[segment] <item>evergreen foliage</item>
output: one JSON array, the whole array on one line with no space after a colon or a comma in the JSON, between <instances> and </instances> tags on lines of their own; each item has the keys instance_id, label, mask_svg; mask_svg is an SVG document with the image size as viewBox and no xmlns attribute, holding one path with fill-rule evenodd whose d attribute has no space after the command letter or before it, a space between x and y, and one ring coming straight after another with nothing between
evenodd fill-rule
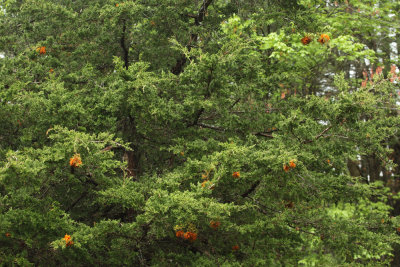
<instances>
[{"instance_id":1,"label":"evergreen foliage","mask_svg":"<svg viewBox=\"0 0 400 267\"><path fill-rule=\"evenodd\" d=\"M111 0L70 1L43 0L37 1L0 0L0 68L0 264L7 266L324 266L390 265L399 242L400 220L392 214L389 200L397 199L383 181L371 181L352 172L350 163L365 155L374 154L386 171L396 169L389 144L397 136L400 122L397 112L399 90L395 64L384 51L377 52L367 46L381 35L388 34L390 25L399 28L398 16L390 16L400 7L397 2L356 0L352 1L206 0L141 0L120 2ZM362 63L366 59L377 65L363 77L351 77L345 68Z\"/></svg>"}]
</instances>

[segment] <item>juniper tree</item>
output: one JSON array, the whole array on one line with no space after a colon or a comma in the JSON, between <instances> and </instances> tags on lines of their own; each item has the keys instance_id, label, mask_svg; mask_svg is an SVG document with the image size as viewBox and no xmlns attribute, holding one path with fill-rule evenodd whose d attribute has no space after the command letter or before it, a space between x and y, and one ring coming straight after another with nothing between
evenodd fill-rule
<instances>
[{"instance_id":1,"label":"juniper tree","mask_svg":"<svg viewBox=\"0 0 400 267\"><path fill-rule=\"evenodd\" d=\"M215 0L192 1L41 1L1 1L0 50L5 55L0 60L1 117L0 224L1 262L7 265L74 265L237 266L389 264L393 257L393 246L398 243L397 230L400 225L398 217L391 217L387 199L392 196L381 181L369 182L350 171L348 163L373 152L388 171L396 166L389 157L388 140L397 135L399 120L396 113L398 89L396 67L391 72L374 70L374 77L367 80L349 77L343 63L377 59L376 51L363 47L364 35L341 26L342 15L355 20L361 18L378 26L389 18L367 20L362 12L354 12L356 7L366 11L375 8L364 1L347 2L303 1L229 1Z\"/></svg>"}]
</instances>

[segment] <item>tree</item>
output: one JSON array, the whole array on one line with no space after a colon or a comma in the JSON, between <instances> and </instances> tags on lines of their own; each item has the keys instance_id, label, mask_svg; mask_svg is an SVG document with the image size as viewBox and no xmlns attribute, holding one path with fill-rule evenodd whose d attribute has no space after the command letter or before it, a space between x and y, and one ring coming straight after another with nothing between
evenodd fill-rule
<instances>
[{"instance_id":1,"label":"tree","mask_svg":"<svg viewBox=\"0 0 400 267\"><path fill-rule=\"evenodd\" d=\"M199 266L228 265L239 266L388 264L393 258L393 248L399 241L397 230L400 225L398 217L391 217L388 188L380 181L367 182L352 171L358 156L374 155L387 171L396 167L389 157L388 140L396 136L398 127L396 71L375 71L364 85L359 74L354 79L348 75L349 65L369 59L372 63L377 57L377 50L366 48L362 43L377 40L353 29L361 28L356 19L362 19L377 27L391 18L384 16L376 20L354 10L358 6L364 10L374 9L367 1L344 2L308 1L185 1L62 1L43 0L39 1L1 1L0 49L6 57L0 59L1 131L0 209L1 259L4 264L35 265L190 265ZM344 16L355 21L351 31L339 25ZM382 2L388 13L395 7L389 2Z\"/></svg>"}]
</instances>

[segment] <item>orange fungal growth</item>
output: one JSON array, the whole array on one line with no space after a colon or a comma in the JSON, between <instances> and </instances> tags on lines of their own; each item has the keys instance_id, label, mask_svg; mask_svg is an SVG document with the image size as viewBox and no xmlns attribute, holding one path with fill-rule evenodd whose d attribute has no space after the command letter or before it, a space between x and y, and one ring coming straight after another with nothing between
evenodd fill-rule
<instances>
[{"instance_id":1,"label":"orange fungal growth","mask_svg":"<svg viewBox=\"0 0 400 267\"><path fill-rule=\"evenodd\" d=\"M55 70L51 68L49 71L51 73L55 72L53 71Z\"/></svg>"},{"instance_id":2,"label":"orange fungal growth","mask_svg":"<svg viewBox=\"0 0 400 267\"><path fill-rule=\"evenodd\" d=\"M285 164L283 166L283 170L286 172L290 171L289 170L289 166Z\"/></svg>"},{"instance_id":3,"label":"orange fungal growth","mask_svg":"<svg viewBox=\"0 0 400 267\"><path fill-rule=\"evenodd\" d=\"M118 7L119 5L120 4L116 3L115 6Z\"/></svg>"},{"instance_id":4,"label":"orange fungal growth","mask_svg":"<svg viewBox=\"0 0 400 267\"><path fill-rule=\"evenodd\" d=\"M235 172L231 175L235 178L240 178L240 172Z\"/></svg>"},{"instance_id":5,"label":"orange fungal growth","mask_svg":"<svg viewBox=\"0 0 400 267\"><path fill-rule=\"evenodd\" d=\"M11 234L7 232L8 233L5 233L6 238L7 237L11 237Z\"/></svg>"},{"instance_id":6,"label":"orange fungal growth","mask_svg":"<svg viewBox=\"0 0 400 267\"><path fill-rule=\"evenodd\" d=\"M238 251L239 250L239 246L238 245L234 245L233 247L232 245L232 250L234 251Z\"/></svg>"},{"instance_id":7,"label":"orange fungal growth","mask_svg":"<svg viewBox=\"0 0 400 267\"><path fill-rule=\"evenodd\" d=\"M295 168L296 166L295 162L293 161L295 160L290 160L289 163L290 168Z\"/></svg>"},{"instance_id":8,"label":"orange fungal growth","mask_svg":"<svg viewBox=\"0 0 400 267\"><path fill-rule=\"evenodd\" d=\"M71 240L71 236L67 234L65 234L64 239L66 242L67 243Z\"/></svg>"},{"instance_id":9,"label":"orange fungal growth","mask_svg":"<svg viewBox=\"0 0 400 267\"><path fill-rule=\"evenodd\" d=\"M211 221L210 223L210 227L214 229L215 230L219 227L221 223L218 221Z\"/></svg>"},{"instance_id":10,"label":"orange fungal growth","mask_svg":"<svg viewBox=\"0 0 400 267\"><path fill-rule=\"evenodd\" d=\"M319 43L323 44L329 41L330 39L329 35L325 34L321 34L320 39L319 37L318 42L321 42Z\"/></svg>"},{"instance_id":11,"label":"orange fungal growth","mask_svg":"<svg viewBox=\"0 0 400 267\"><path fill-rule=\"evenodd\" d=\"M184 234L184 238L192 242L196 240L197 238L197 234L193 232L187 232Z\"/></svg>"},{"instance_id":12,"label":"orange fungal growth","mask_svg":"<svg viewBox=\"0 0 400 267\"><path fill-rule=\"evenodd\" d=\"M186 232L185 234L184 232L184 237L185 239L189 239L191 235L191 233L190 232Z\"/></svg>"},{"instance_id":13,"label":"orange fungal growth","mask_svg":"<svg viewBox=\"0 0 400 267\"><path fill-rule=\"evenodd\" d=\"M39 47L35 50L38 52L40 53L38 54L46 54L46 47L44 46L40 46L42 47Z\"/></svg>"},{"instance_id":14,"label":"orange fungal growth","mask_svg":"<svg viewBox=\"0 0 400 267\"><path fill-rule=\"evenodd\" d=\"M197 238L197 233L193 233L192 232L191 237L189 240L191 241L195 241Z\"/></svg>"},{"instance_id":15,"label":"orange fungal growth","mask_svg":"<svg viewBox=\"0 0 400 267\"><path fill-rule=\"evenodd\" d=\"M202 182L201 185L203 188L204 188L209 181L207 180L206 180Z\"/></svg>"},{"instance_id":16,"label":"orange fungal growth","mask_svg":"<svg viewBox=\"0 0 400 267\"><path fill-rule=\"evenodd\" d=\"M180 230L176 232L176 237L181 238L183 238L185 233L181 230Z\"/></svg>"},{"instance_id":17,"label":"orange fungal growth","mask_svg":"<svg viewBox=\"0 0 400 267\"><path fill-rule=\"evenodd\" d=\"M307 45L313 40L308 36L306 36L302 38L301 41L303 45Z\"/></svg>"},{"instance_id":18,"label":"orange fungal growth","mask_svg":"<svg viewBox=\"0 0 400 267\"><path fill-rule=\"evenodd\" d=\"M66 247L72 246L74 243L71 239L71 236L67 234L65 234L64 238L62 239L64 239L66 243Z\"/></svg>"},{"instance_id":19,"label":"orange fungal growth","mask_svg":"<svg viewBox=\"0 0 400 267\"><path fill-rule=\"evenodd\" d=\"M82 163L81 159L80 154L75 153L73 157L71 158L70 159L70 166L75 167L80 167L80 166Z\"/></svg>"}]
</instances>

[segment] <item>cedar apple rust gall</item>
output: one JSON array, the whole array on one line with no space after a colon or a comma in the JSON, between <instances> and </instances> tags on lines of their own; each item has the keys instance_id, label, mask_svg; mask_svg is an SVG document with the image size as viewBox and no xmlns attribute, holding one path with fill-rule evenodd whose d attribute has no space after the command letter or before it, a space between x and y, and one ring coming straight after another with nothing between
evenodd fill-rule
<instances>
[{"instance_id":1,"label":"cedar apple rust gall","mask_svg":"<svg viewBox=\"0 0 400 267\"><path fill-rule=\"evenodd\" d=\"M290 168L295 168L296 166L295 162L293 161L295 160L290 160L289 164Z\"/></svg>"},{"instance_id":2,"label":"cedar apple rust gall","mask_svg":"<svg viewBox=\"0 0 400 267\"><path fill-rule=\"evenodd\" d=\"M176 237L181 238L185 237L184 236L184 232L181 230L176 232Z\"/></svg>"},{"instance_id":3,"label":"cedar apple rust gall","mask_svg":"<svg viewBox=\"0 0 400 267\"><path fill-rule=\"evenodd\" d=\"M201 184L202 187L204 188L206 186L209 181L208 180L204 180Z\"/></svg>"},{"instance_id":4,"label":"cedar apple rust gall","mask_svg":"<svg viewBox=\"0 0 400 267\"><path fill-rule=\"evenodd\" d=\"M186 232L184 235L184 239L186 239L192 242L196 240L197 238L197 234L192 232Z\"/></svg>"},{"instance_id":5,"label":"cedar apple rust gall","mask_svg":"<svg viewBox=\"0 0 400 267\"><path fill-rule=\"evenodd\" d=\"M283 166L284 171L287 172L289 171L289 166L285 164Z\"/></svg>"},{"instance_id":6,"label":"cedar apple rust gall","mask_svg":"<svg viewBox=\"0 0 400 267\"><path fill-rule=\"evenodd\" d=\"M70 235L66 234L65 233L64 239L66 242L67 243L70 241L71 237Z\"/></svg>"},{"instance_id":7,"label":"cedar apple rust gall","mask_svg":"<svg viewBox=\"0 0 400 267\"><path fill-rule=\"evenodd\" d=\"M62 239L64 239L66 243L66 247L69 247L73 245L75 243L71 240L71 236L67 234L65 234L64 238Z\"/></svg>"},{"instance_id":8,"label":"cedar apple rust gall","mask_svg":"<svg viewBox=\"0 0 400 267\"><path fill-rule=\"evenodd\" d=\"M77 154L77 153L71 158L70 159L70 166L75 167L80 167L80 166L82 163L81 159L80 154Z\"/></svg>"},{"instance_id":9,"label":"cedar apple rust gall","mask_svg":"<svg viewBox=\"0 0 400 267\"><path fill-rule=\"evenodd\" d=\"M38 52L40 53L38 54L46 54L46 47L44 46L40 46L42 47L39 47L35 50Z\"/></svg>"},{"instance_id":10,"label":"cedar apple rust gall","mask_svg":"<svg viewBox=\"0 0 400 267\"><path fill-rule=\"evenodd\" d=\"M219 227L221 223L218 221L211 221L210 223L210 227L214 229L215 230Z\"/></svg>"},{"instance_id":11,"label":"cedar apple rust gall","mask_svg":"<svg viewBox=\"0 0 400 267\"><path fill-rule=\"evenodd\" d=\"M307 45L313 40L308 36L306 36L302 38L301 41L303 45Z\"/></svg>"},{"instance_id":12,"label":"cedar apple rust gall","mask_svg":"<svg viewBox=\"0 0 400 267\"><path fill-rule=\"evenodd\" d=\"M329 35L325 34L321 34L319 40L318 38L318 43L319 41L322 45L323 44L329 41L330 39Z\"/></svg>"}]
</instances>

